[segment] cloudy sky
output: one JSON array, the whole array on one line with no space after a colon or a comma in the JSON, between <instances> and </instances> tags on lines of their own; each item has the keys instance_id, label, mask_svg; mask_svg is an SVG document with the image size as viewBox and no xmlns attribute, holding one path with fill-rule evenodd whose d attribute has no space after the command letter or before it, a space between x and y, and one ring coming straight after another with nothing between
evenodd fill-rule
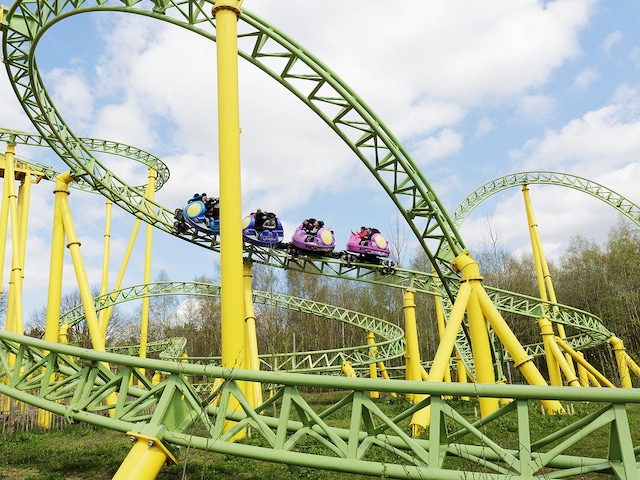
<instances>
[{"instance_id":1,"label":"cloudy sky","mask_svg":"<svg viewBox=\"0 0 640 480\"><path fill-rule=\"evenodd\" d=\"M640 174L640 1L604 2L593 0L458 0L410 0L395 4L378 0L303 2L296 0L245 0L243 5L307 49L347 83L400 140L450 213L477 186L508 173L535 170L549 170L580 176L602 184L637 203ZM52 27L38 46L37 61L47 89L64 119L76 134L128 143L157 155L170 167L171 179L155 198L169 209L181 206L196 191L217 195L218 176L215 44L174 26L133 15L98 13L75 16ZM397 215L390 200L346 145L314 114L286 90L255 67L240 60L241 147L243 212L248 213L258 207L279 213L288 233L305 217L321 218L335 231L338 245L345 245L349 230L364 224L390 230ZM564 188L532 186L531 196L546 254L553 261L564 251L571 237L578 234L602 243L619 215L590 196ZM521 191L515 187L478 206L459 230L471 252L487 242L490 229L511 252L528 251L530 244ZM26 314L45 305L51 231L52 185L42 183L33 189L25 278ZM189 280L201 275L217 278L218 256L155 231L153 278L163 269L171 280ZM99 284L103 250L104 202L99 196L73 192L69 199L91 282ZM35 132L15 97L5 70L0 76L0 127ZM134 220L115 209L112 239L112 285L128 242ZM119 160L110 160L108 166L131 184L142 184L147 177L144 169ZM140 237L125 284L141 284L144 238ZM17 155L40 163L60 165L46 150L17 147ZM69 259L65 286L76 288Z\"/></svg>"}]
</instances>

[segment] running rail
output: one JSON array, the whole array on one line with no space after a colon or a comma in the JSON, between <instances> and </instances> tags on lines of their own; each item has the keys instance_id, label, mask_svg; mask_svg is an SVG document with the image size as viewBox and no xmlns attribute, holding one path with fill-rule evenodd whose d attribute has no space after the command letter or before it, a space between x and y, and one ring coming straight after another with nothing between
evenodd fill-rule
<instances>
[{"instance_id":1,"label":"running rail","mask_svg":"<svg viewBox=\"0 0 640 480\"><path fill-rule=\"evenodd\" d=\"M133 443L151 437L177 456L180 446L280 463L390 478L458 479L493 480L544 478L569 478L596 473L611 474L620 479L639 479L640 473L635 458L639 451L628 425L626 407L640 403L639 389L609 389L437 383L336 377L249 371L137 358L57 344L0 331L0 393L63 416L68 422L80 421L129 434ZM566 426L551 425L540 438L530 435L530 402L544 399L597 403L602 408L588 415L563 416ZM446 399L453 395L512 399L508 405L481 420L465 418ZM421 394L425 399L390 418L368 396L369 391ZM238 386L239 381L270 383L278 387L274 396L253 409ZM600 458L571 455L572 448L597 432L609 440ZM409 422L414 412L429 405L429 440L409 436ZM329 388L341 395L336 404L316 410L311 406L307 392L314 388ZM216 391L201 397L190 384L188 376L224 380ZM496 440L487 432L504 430L505 421L514 429L512 441ZM234 441L235 433L249 427L252 433L250 441ZM143 372L163 372L163 379L154 386ZM241 405L235 412L225 409L232 394ZM225 431L225 422L233 421L235 426ZM118 374L103 366L107 361Z\"/></svg>"}]
</instances>

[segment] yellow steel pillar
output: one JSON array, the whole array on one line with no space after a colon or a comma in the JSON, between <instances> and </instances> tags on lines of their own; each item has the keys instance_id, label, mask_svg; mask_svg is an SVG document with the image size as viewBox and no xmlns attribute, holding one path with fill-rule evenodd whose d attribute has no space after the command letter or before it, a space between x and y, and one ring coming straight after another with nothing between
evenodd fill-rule
<instances>
[{"instance_id":1,"label":"yellow steel pillar","mask_svg":"<svg viewBox=\"0 0 640 480\"><path fill-rule=\"evenodd\" d=\"M406 348L406 379L418 381L421 380L419 347L418 344L417 325L415 311L414 292L407 290L404 292L403 307L404 305L405 326ZM413 394L406 395L410 401L414 402Z\"/></svg>"},{"instance_id":2,"label":"yellow steel pillar","mask_svg":"<svg viewBox=\"0 0 640 480\"><path fill-rule=\"evenodd\" d=\"M554 364L558 366L558 370L553 377L550 369L550 384L557 386L562 386L562 379L560 375L560 371L564 374L568 385L573 386L581 386L572 363L571 366L563 354L556 340L550 320L545 317L540 317L538 321L541 331L548 361L551 356L554 360Z\"/></svg>"},{"instance_id":3,"label":"yellow steel pillar","mask_svg":"<svg viewBox=\"0 0 640 480\"><path fill-rule=\"evenodd\" d=\"M80 250L80 243L78 239L72 219L68 199L68 183L73 179L68 175L58 175L56 183L56 202L54 209L59 209L59 213L63 229L63 235L66 235L68 242L67 246L71 255L82 302L85 311L86 319L93 348L99 351L105 351L105 342L99 325L95 308L93 301L93 297ZM58 329L57 325L59 318L59 312L60 304L58 303L56 307L57 313L55 342L58 337ZM47 321L49 321L49 310L47 313ZM62 265L60 265L60 275L62 272Z\"/></svg>"},{"instance_id":4,"label":"yellow steel pillar","mask_svg":"<svg viewBox=\"0 0 640 480\"><path fill-rule=\"evenodd\" d=\"M445 377L445 373L449 366L450 358L454 349L458 331L461 327L466 309L471 293L469 282L464 281L460 286L458 294L453 306L449 319L442 336L426 381L433 382L442 382ZM412 435L417 436L429 423L430 407L428 406L414 413L410 424ZM414 403L418 403L423 397L415 399Z\"/></svg>"},{"instance_id":5,"label":"yellow steel pillar","mask_svg":"<svg viewBox=\"0 0 640 480\"><path fill-rule=\"evenodd\" d=\"M69 324L65 323L61 323L59 329L59 337L58 342L61 344L68 344L68 336Z\"/></svg>"},{"instance_id":6,"label":"yellow steel pillar","mask_svg":"<svg viewBox=\"0 0 640 480\"><path fill-rule=\"evenodd\" d=\"M522 189L526 212L529 225L530 237L532 244L532 251L534 258L537 280L541 299L557 303L555 292L539 234L538 226L534 214L532 204L530 198L528 185L523 185ZM560 366L551 353L547 352L547 363L550 377L560 377ZM565 360L572 372L571 377L575 377L575 369L571 357L565 353ZM562 340L566 338L566 333L563 324L556 324L558 334ZM552 381L552 385L558 385Z\"/></svg>"},{"instance_id":7,"label":"yellow steel pillar","mask_svg":"<svg viewBox=\"0 0 640 480\"><path fill-rule=\"evenodd\" d=\"M19 221L19 243L20 247L19 264L19 270L21 274L19 278L20 285L18 290L20 297L20 305L22 305L22 296L24 277L24 268L26 255L27 235L27 230L29 210L31 190L31 177L28 165L22 182L18 190L18 199L17 210ZM22 307L20 307L20 314L16 319L16 331L21 334L24 330L23 325Z\"/></svg>"},{"instance_id":8,"label":"yellow steel pillar","mask_svg":"<svg viewBox=\"0 0 640 480\"><path fill-rule=\"evenodd\" d=\"M146 294L142 300L141 323L140 345L139 356L146 359L147 353L148 334L149 320L149 309L150 299ZM151 278L152 248L153 225L147 223L145 249L145 261L143 278L144 288L145 292L148 291ZM155 189L155 180L157 173L155 169L149 168L148 182L144 198L153 200ZM151 206L147 206L149 211ZM141 372L144 373L144 368Z\"/></svg>"},{"instance_id":9,"label":"yellow steel pillar","mask_svg":"<svg viewBox=\"0 0 640 480\"><path fill-rule=\"evenodd\" d=\"M586 361L583 355L573 349L563 340L555 336L555 340L562 349L572 357L572 358L586 369L587 375L592 382L598 386L604 385L611 388L615 388L615 385L611 382L594 367L590 363Z\"/></svg>"},{"instance_id":10,"label":"yellow steel pillar","mask_svg":"<svg viewBox=\"0 0 640 480\"><path fill-rule=\"evenodd\" d=\"M119 290L122 284L126 271L135 243L141 222L140 218L137 218L135 222L123 260L120 270L113 289L115 291ZM106 309L107 311L104 317L102 317L101 323L102 335L105 336L107 325L114 307L112 304L111 306Z\"/></svg>"},{"instance_id":11,"label":"yellow steel pillar","mask_svg":"<svg viewBox=\"0 0 640 480\"><path fill-rule=\"evenodd\" d=\"M472 292L467 309L470 340L476 373L476 382L484 384L492 384L496 382L493 360L492 349L489 338L487 323L474 288L472 286ZM496 411L499 407L499 402L497 398L480 397L479 402L481 415L484 417ZM477 263L468 265L473 269L472 275L467 277L472 282L481 280L479 273L474 270L477 266Z\"/></svg>"},{"instance_id":12,"label":"yellow steel pillar","mask_svg":"<svg viewBox=\"0 0 640 480\"><path fill-rule=\"evenodd\" d=\"M176 459L160 440L151 436L128 432L128 434L134 443L132 448L114 476L112 480L155 480L163 465L169 461L177 465Z\"/></svg>"},{"instance_id":13,"label":"yellow steel pillar","mask_svg":"<svg viewBox=\"0 0 640 480\"><path fill-rule=\"evenodd\" d=\"M436 315L438 330L439 338L443 337L445 326L445 318L442 304L442 300L440 296L435 296L434 299L436 311ZM451 382L451 372L448 367L445 371L445 375L443 381L447 382Z\"/></svg>"},{"instance_id":14,"label":"yellow steel pillar","mask_svg":"<svg viewBox=\"0 0 640 480\"><path fill-rule=\"evenodd\" d=\"M357 377L355 370L353 367L351 362L344 362L341 366L341 370L342 372L346 377L355 378Z\"/></svg>"},{"instance_id":15,"label":"yellow steel pillar","mask_svg":"<svg viewBox=\"0 0 640 480\"><path fill-rule=\"evenodd\" d=\"M369 352L369 357L372 361L377 357L377 349L375 346L375 337L373 332L369 331L367 333L367 344L370 345ZM370 378L374 379L377 378L377 373L376 362L371 362L369 365ZM369 391L369 397L374 399L379 398L379 391Z\"/></svg>"},{"instance_id":16,"label":"yellow steel pillar","mask_svg":"<svg viewBox=\"0 0 640 480\"><path fill-rule=\"evenodd\" d=\"M218 80L219 164L220 186L220 220L222 228L220 236L221 262L222 366L230 368L242 368L244 364L243 326L244 322L243 293L243 279L241 207L240 143L237 50L237 18L239 14L239 2L234 0L220 0L215 3L212 12L216 19Z\"/></svg>"},{"instance_id":17,"label":"yellow steel pillar","mask_svg":"<svg viewBox=\"0 0 640 480\"><path fill-rule=\"evenodd\" d=\"M106 295L109 290L109 271L110 251L111 229L111 223L112 201L107 199L105 203L105 229L103 245L103 252L102 275L100 293L101 296ZM104 336L106 333L107 313L107 309L103 308L98 313L99 323Z\"/></svg>"},{"instance_id":18,"label":"yellow steel pillar","mask_svg":"<svg viewBox=\"0 0 640 480\"><path fill-rule=\"evenodd\" d=\"M9 190L6 182L12 182L15 180L7 175L6 164L7 164L6 153L5 157L0 159L4 161L5 168L4 171L4 180L2 194L2 198L0 206L0 239L3 239L0 242L0 289L3 289L4 265L4 261L6 250L6 239L8 232L8 194ZM10 146L14 150L14 146L9 144L7 148L8 151Z\"/></svg>"},{"instance_id":19,"label":"yellow steel pillar","mask_svg":"<svg viewBox=\"0 0 640 480\"><path fill-rule=\"evenodd\" d=\"M20 263L21 251L25 246L20 244L21 237L18 216L17 197L15 189L14 145L8 144L6 152L5 177L5 183L4 185L7 191L9 218L11 229L11 239L12 253L11 270L9 284L9 293L7 302L6 323L6 329L9 331L22 334L22 283L23 273ZM9 177L9 182L6 181Z\"/></svg>"},{"instance_id":20,"label":"yellow steel pillar","mask_svg":"<svg viewBox=\"0 0 640 480\"><path fill-rule=\"evenodd\" d=\"M456 362L456 381L459 383L467 383L468 371L458 352L456 352L455 360ZM469 396L461 396L460 399L466 401L470 400Z\"/></svg>"},{"instance_id":21,"label":"yellow steel pillar","mask_svg":"<svg viewBox=\"0 0 640 480\"><path fill-rule=\"evenodd\" d=\"M559 366L556 357L553 353L553 349L558 347L555 341L555 336L551 322L549 321L547 317L541 317L537 320L540 327L545 352L545 356L549 377L550 384L554 386L562 386L562 379Z\"/></svg>"},{"instance_id":22,"label":"yellow steel pillar","mask_svg":"<svg viewBox=\"0 0 640 480\"><path fill-rule=\"evenodd\" d=\"M241 369L245 367L244 336L243 260L241 189L239 103L238 84L238 67L237 22L242 2L237 0L216 0L211 12L216 20L217 73L218 83L218 122L220 205L220 242L222 367L230 369ZM238 400L232 397L229 401L229 408L233 410L240 408Z\"/></svg>"},{"instance_id":23,"label":"yellow steel pillar","mask_svg":"<svg viewBox=\"0 0 640 480\"><path fill-rule=\"evenodd\" d=\"M618 338L614 335L609 341L615 354L616 359L620 377L621 385L624 388L632 388L632 384L628 365L626 355L626 349L622 340Z\"/></svg>"},{"instance_id":24,"label":"yellow steel pillar","mask_svg":"<svg viewBox=\"0 0 640 480\"><path fill-rule=\"evenodd\" d=\"M506 323L482 286L478 265L466 251L453 260L453 267L462 274L460 289L451 314L451 318L445 330L446 346L450 353L455 341L455 337L449 339L449 335L454 335L460 326L464 309L468 308L470 328L474 325L478 326L475 332L471 332L472 344L474 337L482 335L485 330L479 326L479 321L475 321L470 317L484 317L514 360L515 367L519 369L530 385L548 385L533 363L531 358L526 352ZM476 373L489 368L493 369L492 358L477 358L474 352L474 361ZM559 401L550 401L541 401L548 413L565 412ZM433 382L441 379L444 372L444 366L439 366L438 378L433 378ZM433 363L432 372L441 349L439 348ZM451 324L455 318L455 324ZM476 363L479 359L481 364ZM468 284L467 288L462 287Z\"/></svg>"},{"instance_id":25,"label":"yellow steel pillar","mask_svg":"<svg viewBox=\"0 0 640 480\"><path fill-rule=\"evenodd\" d=\"M62 219L62 207L63 197L69 196L68 183L73 181L69 172L57 176L54 192L54 212L52 234L51 252L47 303L46 322L44 339L50 342L57 342L59 334L58 332L59 324L62 285L64 252L64 229Z\"/></svg>"},{"instance_id":26,"label":"yellow steel pillar","mask_svg":"<svg viewBox=\"0 0 640 480\"><path fill-rule=\"evenodd\" d=\"M497 336L510 354L514 361L514 366L518 368L530 385L548 385L534 364L532 357L527 354L515 335L508 326L483 288L480 288L476 290L480 302L482 310ZM542 403L548 414L565 413L564 408L558 400L543 400Z\"/></svg>"},{"instance_id":27,"label":"yellow steel pillar","mask_svg":"<svg viewBox=\"0 0 640 480\"><path fill-rule=\"evenodd\" d=\"M246 349L246 360L247 369L258 371L260 369L259 362L259 356L255 320L255 313L253 305L251 280L252 276L251 271L251 266L247 264L243 266L245 307L245 328L244 332ZM260 383L254 382L247 385L244 381L241 387L246 394L251 407L256 407L262 403L262 388Z\"/></svg>"}]
</instances>

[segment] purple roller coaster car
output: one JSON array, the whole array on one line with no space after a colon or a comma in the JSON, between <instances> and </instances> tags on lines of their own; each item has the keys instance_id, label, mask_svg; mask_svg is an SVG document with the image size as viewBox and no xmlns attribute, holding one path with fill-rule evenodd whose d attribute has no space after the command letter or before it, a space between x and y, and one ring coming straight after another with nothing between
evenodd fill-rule
<instances>
[{"instance_id":1,"label":"purple roller coaster car","mask_svg":"<svg viewBox=\"0 0 640 480\"><path fill-rule=\"evenodd\" d=\"M284 233L282 225L279 219L274 214L266 214L265 216L273 215L273 220L275 223L275 228L267 228L264 226L266 222L256 225L255 213L244 218L242 224L242 235L244 240L249 243L254 245L266 247L280 247L284 236Z\"/></svg>"},{"instance_id":2,"label":"purple roller coaster car","mask_svg":"<svg viewBox=\"0 0 640 480\"><path fill-rule=\"evenodd\" d=\"M352 233L347 244L347 251L350 252L366 256L387 257L390 255L390 250L388 242L381 233L377 232L372 233L371 237L366 240L362 240L358 233Z\"/></svg>"},{"instance_id":3,"label":"purple roller coaster car","mask_svg":"<svg viewBox=\"0 0 640 480\"><path fill-rule=\"evenodd\" d=\"M335 247L335 239L332 231L327 228L320 228L317 233L312 236L307 234L303 229L302 225L299 225L293 235L291 242L296 248L307 251L323 253L333 251Z\"/></svg>"}]
</instances>

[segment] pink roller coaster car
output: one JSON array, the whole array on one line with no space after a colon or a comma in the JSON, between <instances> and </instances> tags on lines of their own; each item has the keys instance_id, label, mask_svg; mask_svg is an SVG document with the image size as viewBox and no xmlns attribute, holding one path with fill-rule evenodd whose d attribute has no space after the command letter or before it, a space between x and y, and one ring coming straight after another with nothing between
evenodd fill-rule
<instances>
[{"instance_id":1,"label":"pink roller coaster car","mask_svg":"<svg viewBox=\"0 0 640 480\"><path fill-rule=\"evenodd\" d=\"M380 232L375 229L371 229L371 233L367 237L363 238L357 233L352 232L349 240L347 244L347 251L365 256L386 257L390 256L390 250L388 242Z\"/></svg>"},{"instance_id":2,"label":"pink roller coaster car","mask_svg":"<svg viewBox=\"0 0 640 480\"><path fill-rule=\"evenodd\" d=\"M301 225L297 227L297 228L292 237L291 244L295 247L301 250L311 252L325 253L332 252L335 247L335 239L332 231L324 227L320 228L316 233L310 234L304 231L303 226Z\"/></svg>"}]
</instances>

